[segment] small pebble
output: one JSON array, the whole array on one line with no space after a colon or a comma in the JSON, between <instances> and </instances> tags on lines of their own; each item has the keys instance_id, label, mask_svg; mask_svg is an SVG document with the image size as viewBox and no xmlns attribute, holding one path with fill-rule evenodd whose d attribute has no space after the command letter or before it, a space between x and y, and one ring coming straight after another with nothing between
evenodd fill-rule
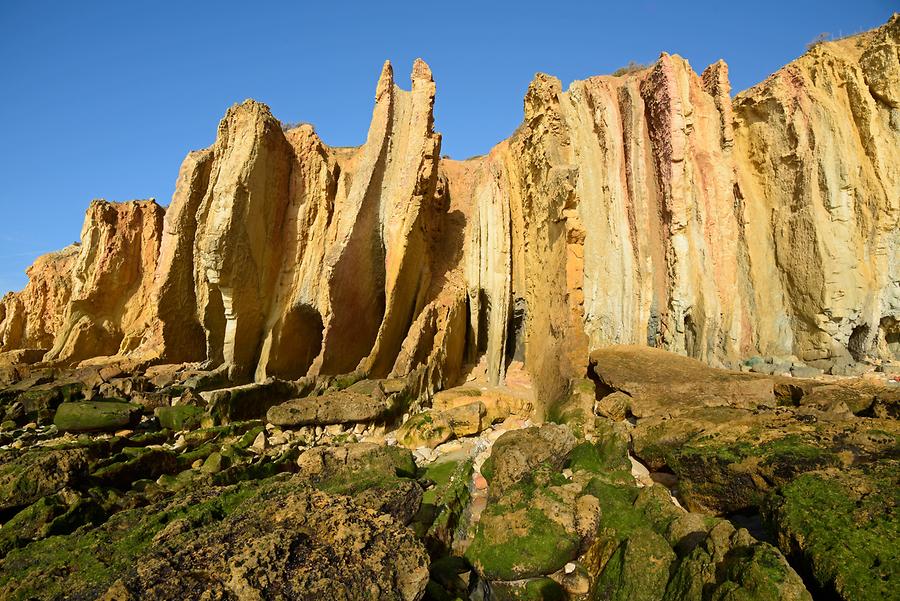
<instances>
[{"instance_id":1,"label":"small pebble","mask_svg":"<svg viewBox=\"0 0 900 601\"><path fill-rule=\"evenodd\" d=\"M268 446L268 442L264 432L260 432L255 439L251 446L251 449L259 453L263 452Z\"/></svg>"}]
</instances>

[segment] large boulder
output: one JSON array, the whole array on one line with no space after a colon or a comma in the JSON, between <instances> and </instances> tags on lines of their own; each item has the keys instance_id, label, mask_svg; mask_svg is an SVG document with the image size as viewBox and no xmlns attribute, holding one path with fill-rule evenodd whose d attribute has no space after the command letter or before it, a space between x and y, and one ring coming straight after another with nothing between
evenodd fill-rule
<instances>
[{"instance_id":1,"label":"large boulder","mask_svg":"<svg viewBox=\"0 0 900 601\"><path fill-rule=\"evenodd\" d=\"M514 391L504 386L483 386L466 385L451 388L435 393L432 399L432 409L439 411L452 409L476 402L481 403L485 410L484 419L487 425L503 420L512 415L518 415L524 417L530 416L534 405L533 400L521 391Z\"/></svg>"},{"instance_id":2,"label":"large boulder","mask_svg":"<svg viewBox=\"0 0 900 601\"><path fill-rule=\"evenodd\" d=\"M200 393L201 397L207 402L207 410L218 423L263 418L271 407L292 398L308 392L308 383L287 381L271 378L261 383L254 383Z\"/></svg>"},{"instance_id":3,"label":"large boulder","mask_svg":"<svg viewBox=\"0 0 900 601\"><path fill-rule=\"evenodd\" d=\"M162 427L175 431L192 428L200 425L202 418L207 413L203 408L192 405L184 404L178 405L156 407L153 412Z\"/></svg>"},{"instance_id":4,"label":"large boulder","mask_svg":"<svg viewBox=\"0 0 900 601\"><path fill-rule=\"evenodd\" d=\"M481 515L471 544L465 554L483 577L488 580L510 581L538 577L556 572L578 556L581 539L576 523L576 499L579 489L564 485L545 488L532 486L516 486L488 506Z\"/></svg>"},{"instance_id":5,"label":"large boulder","mask_svg":"<svg viewBox=\"0 0 900 601\"><path fill-rule=\"evenodd\" d=\"M545 425L510 431L500 436L494 444L491 455L482 468L482 472L490 481L492 494L499 494L520 480L542 464L557 468L561 467L569 453L577 445L577 439L567 426L554 424Z\"/></svg>"},{"instance_id":6,"label":"large boulder","mask_svg":"<svg viewBox=\"0 0 900 601\"><path fill-rule=\"evenodd\" d=\"M297 426L342 424L371 422L385 418L394 411L393 402L382 394L365 395L347 390L327 392L320 396L312 396L293 400L271 407L266 414L267 421L276 425L290 427Z\"/></svg>"},{"instance_id":7,"label":"large boulder","mask_svg":"<svg viewBox=\"0 0 900 601\"><path fill-rule=\"evenodd\" d=\"M655 348L640 346L613 346L595 350L590 356L591 371L605 389L624 392L631 397L629 411L639 418L692 406L728 406L755 409L758 405L775 405L775 380L758 375L715 369L699 361Z\"/></svg>"},{"instance_id":8,"label":"large boulder","mask_svg":"<svg viewBox=\"0 0 900 601\"><path fill-rule=\"evenodd\" d=\"M416 448L424 446L433 448L454 437L463 437L479 433L488 425L485 406L480 401L476 401L441 410L429 410L411 416L396 432L396 438L399 443L409 448Z\"/></svg>"},{"instance_id":9,"label":"large boulder","mask_svg":"<svg viewBox=\"0 0 900 601\"><path fill-rule=\"evenodd\" d=\"M78 484L87 476L89 453L83 449L50 450L36 449L21 453L9 451L0 454L0 511L23 506L30 504L45 496Z\"/></svg>"},{"instance_id":10,"label":"large boulder","mask_svg":"<svg viewBox=\"0 0 900 601\"><path fill-rule=\"evenodd\" d=\"M85 401L64 403L59 406L54 417L54 423L60 431L67 432L112 431L134 425L140 418L142 408L138 405L124 402L108 401Z\"/></svg>"}]
</instances>

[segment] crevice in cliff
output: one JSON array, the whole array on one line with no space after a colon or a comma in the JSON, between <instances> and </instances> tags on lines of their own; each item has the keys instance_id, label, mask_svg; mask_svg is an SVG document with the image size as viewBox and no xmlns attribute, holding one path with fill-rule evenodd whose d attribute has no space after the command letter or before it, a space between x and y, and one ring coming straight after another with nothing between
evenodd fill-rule
<instances>
[{"instance_id":1,"label":"crevice in cliff","mask_svg":"<svg viewBox=\"0 0 900 601\"><path fill-rule=\"evenodd\" d=\"M270 352L266 371L266 375L286 379L297 379L304 376L321 350L324 327L321 316L315 308L305 304L301 304L292 308L277 327L274 336L279 342Z\"/></svg>"}]
</instances>

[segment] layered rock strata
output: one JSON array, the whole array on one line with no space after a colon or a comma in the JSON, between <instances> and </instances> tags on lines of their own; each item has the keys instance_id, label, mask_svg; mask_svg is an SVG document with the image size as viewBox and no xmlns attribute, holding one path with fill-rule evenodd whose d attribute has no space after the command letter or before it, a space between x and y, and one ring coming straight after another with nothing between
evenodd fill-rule
<instances>
[{"instance_id":1,"label":"layered rock strata","mask_svg":"<svg viewBox=\"0 0 900 601\"><path fill-rule=\"evenodd\" d=\"M573 82L565 92L559 80L539 73L527 90L523 125L486 155L460 162L440 157L440 135L434 131L435 85L429 68L420 60L413 65L411 92L399 89L387 62L376 85L375 106L367 141L358 148L329 148L308 124L286 131L265 105L249 100L228 110L213 147L187 155L171 203L165 211L154 203L91 204L79 247L38 259L25 291L5 297L0 307L1 349L47 348L46 361L73 362L109 355L150 362L202 361L225 368L232 382L359 372L375 378L409 377L420 395L456 384L466 371L500 384L512 362L523 362L539 399L558 399L587 370L589 352L613 343L657 346L722 366L751 355L795 355L804 361L897 357L900 340L900 18L896 17L871 32L816 46L757 86L731 98L727 66L720 60L698 76L684 58L666 54L646 70Z\"/></svg>"}]
</instances>

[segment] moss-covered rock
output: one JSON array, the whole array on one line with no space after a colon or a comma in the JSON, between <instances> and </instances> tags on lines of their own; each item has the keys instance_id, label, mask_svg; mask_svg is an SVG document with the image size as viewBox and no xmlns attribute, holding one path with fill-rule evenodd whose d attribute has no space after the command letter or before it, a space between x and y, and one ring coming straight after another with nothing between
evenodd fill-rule
<instances>
[{"instance_id":1,"label":"moss-covered rock","mask_svg":"<svg viewBox=\"0 0 900 601\"><path fill-rule=\"evenodd\" d=\"M806 568L811 577L825 594L848 600L860 601L892 598L900 585L897 580L900 569L900 521L896 512L900 506L900 468L896 459L862 469L824 471L804 474L781 487L764 505L764 516L777 535L779 547L793 560Z\"/></svg>"},{"instance_id":2,"label":"moss-covered rock","mask_svg":"<svg viewBox=\"0 0 900 601\"><path fill-rule=\"evenodd\" d=\"M800 473L840 463L837 455L829 450L805 442L798 437L788 436L783 438L757 445L746 442L727 444L707 443L687 444L670 452L668 466L679 476L680 492L690 508L698 510L708 509L718 513L727 513L751 510L759 506L772 485L787 482Z\"/></svg>"},{"instance_id":3,"label":"moss-covered rock","mask_svg":"<svg viewBox=\"0 0 900 601\"><path fill-rule=\"evenodd\" d=\"M415 479L416 468L412 453L406 449L370 443L353 443L339 446L325 447L315 447L302 453L297 461L300 476L317 488L330 493L352 496L358 503L392 515L403 523L409 523L419 510L423 493L421 487Z\"/></svg>"},{"instance_id":4,"label":"moss-covered rock","mask_svg":"<svg viewBox=\"0 0 900 601\"><path fill-rule=\"evenodd\" d=\"M0 559L13 549L24 546L33 541L42 539L48 536L69 534L85 524L99 524L106 518L106 512L97 501L89 497L82 497L70 490L44 497L19 512L0 528Z\"/></svg>"},{"instance_id":5,"label":"moss-covered rock","mask_svg":"<svg viewBox=\"0 0 900 601\"><path fill-rule=\"evenodd\" d=\"M190 405L177 405L173 406L166 406L154 408L154 413L162 427L175 431L198 428L200 425L201 419L205 412L203 408Z\"/></svg>"},{"instance_id":6,"label":"moss-covered rock","mask_svg":"<svg viewBox=\"0 0 900 601\"><path fill-rule=\"evenodd\" d=\"M545 577L511 582L495 582L491 584L491 599L498 601L567 601L569 597L564 589L555 580Z\"/></svg>"},{"instance_id":7,"label":"moss-covered rock","mask_svg":"<svg viewBox=\"0 0 900 601\"><path fill-rule=\"evenodd\" d=\"M572 449L568 456L568 467L574 471L582 470L597 473L613 475L623 478L627 482L631 482L630 470L631 464L628 458L628 452L629 436L621 427L602 420L597 420L592 442L582 442Z\"/></svg>"},{"instance_id":8,"label":"moss-covered rock","mask_svg":"<svg viewBox=\"0 0 900 601\"><path fill-rule=\"evenodd\" d=\"M26 417L40 421L50 420L53 416L54 412L61 403L81 400L84 396L84 385L80 382L54 382L30 388L19 394L16 400L22 404Z\"/></svg>"},{"instance_id":9,"label":"moss-covered rock","mask_svg":"<svg viewBox=\"0 0 900 601\"><path fill-rule=\"evenodd\" d=\"M568 455L577 444L577 439L566 425L544 424L545 425L510 431L500 436L494 444L486 471L482 468L482 474L491 481L491 496L497 496L530 473L541 464L557 470L563 466Z\"/></svg>"},{"instance_id":10,"label":"moss-covered rock","mask_svg":"<svg viewBox=\"0 0 900 601\"><path fill-rule=\"evenodd\" d=\"M102 486L112 486L122 489L130 487L132 482L141 479L155 479L164 474L170 474L177 471L178 463L174 452L163 449L150 449L138 448L135 452L123 460L109 464L93 472L90 476Z\"/></svg>"},{"instance_id":11,"label":"moss-covered rock","mask_svg":"<svg viewBox=\"0 0 900 601\"><path fill-rule=\"evenodd\" d=\"M57 409L54 419L54 423L61 432L111 431L133 425L139 420L141 412L141 406L124 402L110 401L83 401L62 403Z\"/></svg>"},{"instance_id":12,"label":"moss-covered rock","mask_svg":"<svg viewBox=\"0 0 900 601\"><path fill-rule=\"evenodd\" d=\"M575 504L572 492L553 486L545 488L537 486L529 478L512 485L503 496L491 501L480 516L472 541L465 554L467 558L484 578L491 581L505 581L539 577L558 571L578 555L581 538L574 521Z\"/></svg>"},{"instance_id":13,"label":"moss-covered rock","mask_svg":"<svg viewBox=\"0 0 900 601\"><path fill-rule=\"evenodd\" d=\"M246 420L248 421L235 422L225 425L203 428L184 433L184 438L186 443L191 446L196 446L213 441L222 441L230 437L248 434L249 440L240 448L245 448L251 444L258 433L264 430L264 422L257 420ZM247 433L253 432L252 436Z\"/></svg>"},{"instance_id":14,"label":"moss-covered rock","mask_svg":"<svg viewBox=\"0 0 900 601\"><path fill-rule=\"evenodd\" d=\"M634 451L651 469L669 468L678 478L680 499L690 510L725 514L756 510L773 488L788 483L802 473L857 463L879 462L896 454L900 437L900 422L870 418L846 420L811 408L782 408L753 411L724 407L685 410L678 415L640 420L633 433Z\"/></svg>"},{"instance_id":15,"label":"moss-covered rock","mask_svg":"<svg viewBox=\"0 0 900 601\"><path fill-rule=\"evenodd\" d=\"M653 530L644 528L635 531L621 543L604 566L595 584L594 597L611 601L655 601L662 598L668 581L670 568L675 559L675 554L665 540Z\"/></svg>"},{"instance_id":16,"label":"moss-covered rock","mask_svg":"<svg viewBox=\"0 0 900 601\"><path fill-rule=\"evenodd\" d=\"M444 551L450 548L454 533L459 523L462 514L470 499L469 484L473 469L471 460L463 461L447 461L431 464L420 479L426 488L422 498L421 508L415 519L413 525L430 550L439 549Z\"/></svg>"},{"instance_id":17,"label":"moss-covered rock","mask_svg":"<svg viewBox=\"0 0 900 601\"><path fill-rule=\"evenodd\" d=\"M566 424L580 438L593 430L594 421L593 406L596 400L596 388L594 382L585 378L571 380L568 392L558 402L551 404L547 414L547 421L560 424Z\"/></svg>"},{"instance_id":18,"label":"moss-covered rock","mask_svg":"<svg viewBox=\"0 0 900 601\"><path fill-rule=\"evenodd\" d=\"M89 453L85 450L77 448L60 450L33 449L23 453L7 452L0 454L0 511L26 506L45 496L55 493L66 487L76 486L87 477Z\"/></svg>"},{"instance_id":19,"label":"moss-covered rock","mask_svg":"<svg viewBox=\"0 0 900 601\"><path fill-rule=\"evenodd\" d=\"M745 530L736 530L727 521L716 521L704 536L678 564L672 574L665 592L664 601L680 601L686 599L745 599L749 601L809 601L811 597L797 573L790 567L784 557L771 545L754 541Z\"/></svg>"},{"instance_id":20,"label":"moss-covered rock","mask_svg":"<svg viewBox=\"0 0 900 601\"><path fill-rule=\"evenodd\" d=\"M301 482L279 478L224 488L210 487L189 490L153 506L117 513L101 526L67 536L50 537L9 553L0 567L0 598L14 599L96 598L105 594L118 599L226 598L236 594L235 585L245 594L266 597L298 591L307 596L333 599L337 590L346 598L367 598L377 589L379 598L413 600L420 597L428 578L426 553L410 532L382 514L356 505L348 499L311 490Z\"/></svg>"},{"instance_id":21,"label":"moss-covered rock","mask_svg":"<svg viewBox=\"0 0 900 601\"><path fill-rule=\"evenodd\" d=\"M412 449L424 446L433 448L451 439L453 431L450 421L443 412L425 411L409 417L396 432L396 439L399 444Z\"/></svg>"}]
</instances>

